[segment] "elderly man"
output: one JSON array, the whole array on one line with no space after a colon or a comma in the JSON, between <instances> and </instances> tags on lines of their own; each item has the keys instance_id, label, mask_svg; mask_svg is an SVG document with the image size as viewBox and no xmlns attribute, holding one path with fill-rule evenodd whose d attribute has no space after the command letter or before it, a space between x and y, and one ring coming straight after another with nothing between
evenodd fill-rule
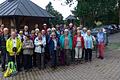
<instances>
[{"instance_id":1,"label":"elderly man","mask_svg":"<svg viewBox=\"0 0 120 80\"><path fill-rule=\"evenodd\" d=\"M16 55L17 69L19 72L20 70L20 59L19 55L21 51L22 46L22 42L21 41L17 36L16 32L11 32L11 37L7 40L6 44L6 48L8 52L8 54L9 58L8 56L9 61L11 61L15 62L15 55ZM12 49L17 49L15 51Z\"/></svg>"},{"instance_id":2,"label":"elderly man","mask_svg":"<svg viewBox=\"0 0 120 80\"><path fill-rule=\"evenodd\" d=\"M9 37L8 31L9 32L8 28L4 28L3 31L3 33L0 37L0 48L1 52L2 64L2 71L5 71L5 66L7 54L6 46L6 42Z\"/></svg>"}]
</instances>

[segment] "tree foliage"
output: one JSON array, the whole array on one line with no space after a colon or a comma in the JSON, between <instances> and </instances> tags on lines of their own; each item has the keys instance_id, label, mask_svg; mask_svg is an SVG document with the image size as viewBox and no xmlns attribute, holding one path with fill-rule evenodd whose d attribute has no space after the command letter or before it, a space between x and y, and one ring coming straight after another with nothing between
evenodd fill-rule
<instances>
[{"instance_id":1,"label":"tree foliage","mask_svg":"<svg viewBox=\"0 0 120 80\"><path fill-rule=\"evenodd\" d=\"M54 25L63 23L63 18L62 14L55 10L53 7L51 2L50 1L46 7L46 10L51 14L55 17L54 18L50 20L51 24L55 24Z\"/></svg>"},{"instance_id":2,"label":"tree foliage","mask_svg":"<svg viewBox=\"0 0 120 80\"><path fill-rule=\"evenodd\" d=\"M72 11L74 15L80 19L82 24L89 26L93 26L95 21L102 21L103 23L103 24L118 23L119 21L118 15L118 11L119 5L117 5L118 1L119 0L77 0L78 3L74 10L75 11ZM66 2L68 2L67 4L71 3L73 0L66 0Z\"/></svg>"}]
</instances>

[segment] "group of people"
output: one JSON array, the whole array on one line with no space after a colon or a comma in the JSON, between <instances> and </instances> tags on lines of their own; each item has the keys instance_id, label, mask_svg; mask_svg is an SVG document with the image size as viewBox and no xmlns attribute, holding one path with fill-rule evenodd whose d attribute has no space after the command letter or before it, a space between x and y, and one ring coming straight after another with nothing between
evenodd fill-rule
<instances>
[{"instance_id":1,"label":"group of people","mask_svg":"<svg viewBox=\"0 0 120 80\"><path fill-rule=\"evenodd\" d=\"M35 29L30 32L28 26L24 26L24 29L19 31L19 33L15 28L11 28L11 30L5 27L6 26L2 24L0 28L0 47L1 55L2 67L2 71L4 71L6 70L5 63L6 65L6 60L8 57L8 61L7 62L11 61L15 62L16 59L17 65L17 71L20 71L22 67L23 67L25 71L31 70L32 67L38 67L39 69L43 69L50 65L51 68L55 69L57 66L61 65L65 65L69 66L73 61L75 63L92 61L92 51L95 46L93 45L96 43L98 47L99 54L98 58L103 59L104 57L105 38L105 35L102 29L100 29L97 35L97 37L95 37L91 35L91 31L89 30L85 27L77 27L71 23L67 26L65 26L57 25L51 28L48 28L47 24L43 24L43 28L41 31L38 26L39 25L35 25Z\"/></svg>"}]
</instances>

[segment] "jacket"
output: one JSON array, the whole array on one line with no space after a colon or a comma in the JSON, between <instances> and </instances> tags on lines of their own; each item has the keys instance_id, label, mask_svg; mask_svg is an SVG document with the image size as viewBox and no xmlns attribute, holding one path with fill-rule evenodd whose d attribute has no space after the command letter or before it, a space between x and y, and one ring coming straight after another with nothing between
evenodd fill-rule
<instances>
[{"instance_id":1,"label":"jacket","mask_svg":"<svg viewBox=\"0 0 120 80\"><path fill-rule=\"evenodd\" d=\"M6 43L6 48L10 56L14 56L13 47L13 43L12 38L9 38ZM21 40L17 37L16 38L16 46L17 50L17 54L18 56L21 51L22 45L22 44Z\"/></svg>"},{"instance_id":2,"label":"jacket","mask_svg":"<svg viewBox=\"0 0 120 80\"><path fill-rule=\"evenodd\" d=\"M73 48L75 48L77 43L77 35L75 35L73 39ZM78 36L81 37L81 45L83 49L84 47L84 40L82 36Z\"/></svg>"},{"instance_id":3,"label":"jacket","mask_svg":"<svg viewBox=\"0 0 120 80\"><path fill-rule=\"evenodd\" d=\"M9 40L9 38L11 36L7 35L7 38L6 40L3 34L2 36L1 34L0 39L0 50L6 50L6 42L8 38Z\"/></svg>"},{"instance_id":4,"label":"jacket","mask_svg":"<svg viewBox=\"0 0 120 80\"><path fill-rule=\"evenodd\" d=\"M49 50L50 52L54 52L55 45L54 42L51 37L50 37L48 41ZM59 42L57 38L56 37L57 44L57 48L59 46Z\"/></svg>"},{"instance_id":5,"label":"jacket","mask_svg":"<svg viewBox=\"0 0 120 80\"><path fill-rule=\"evenodd\" d=\"M32 55L33 53L33 51L34 45L32 40L27 40L29 41L24 40L26 41L23 41L23 54L27 54ZM27 48L27 46L30 46L30 48Z\"/></svg>"},{"instance_id":6,"label":"jacket","mask_svg":"<svg viewBox=\"0 0 120 80\"><path fill-rule=\"evenodd\" d=\"M38 53L44 53L45 52L46 40L42 38L42 40L40 44L39 40L37 36L34 41L35 48L35 52ZM42 44L41 46L39 45Z\"/></svg>"},{"instance_id":7,"label":"jacket","mask_svg":"<svg viewBox=\"0 0 120 80\"><path fill-rule=\"evenodd\" d=\"M64 48L65 35L61 35L60 40L60 44L61 48L65 49ZM69 34L68 36L69 42L69 49L72 49L72 38Z\"/></svg>"}]
</instances>

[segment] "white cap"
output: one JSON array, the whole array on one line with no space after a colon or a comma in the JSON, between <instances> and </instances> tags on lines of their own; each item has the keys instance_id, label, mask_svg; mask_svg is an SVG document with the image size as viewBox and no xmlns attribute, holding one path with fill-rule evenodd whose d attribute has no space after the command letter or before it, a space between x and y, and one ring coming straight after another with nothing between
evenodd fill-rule
<instances>
[{"instance_id":1,"label":"white cap","mask_svg":"<svg viewBox=\"0 0 120 80\"><path fill-rule=\"evenodd\" d=\"M83 30L87 30L86 26L85 28L84 26Z\"/></svg>"},{"instance_id":2,"label":"white cap","mask_svg":"<svg viewBox=\"0 0 120 80\"><path fill-rule=\"evenodd\" d=\"M43 26L47 26L48 25L44 23Z\"/></svg>"},{"instance_id":3,"label":"white cap","mask_svg":"<svg viewBox=\"0 0 120 80\"><path fill-rule=\"evenodd\" d=\"M8 28L4 28L3 31L9 30L8 29Z\"/></svg>"},{"instance_id":4,"label":"white cap","mask_svg":"<svg viewBox=\"0 0 120 80\"><path fill-rule=\"evenodd\" d=\"M70 30L66 29L65 28L64 32L68 32Z\"/></svg>"},{"instance_id":5,"label":"white cap","mask_svg":"<svg viewBox=\"0 0 120 80\"><path fill-rule=\"evenodd\" d=\"M36 30L35 28L35 31L39 31L38 27Z\"/></svg>"},{"instance_id":6,"label":"white cap","mask_svg":"<svg viewBox=\"0 0 120 80\"><path fill-rule=\"evenodd\" d=\"M77 27L77 30L80 30L80 27Z\"/></svg>"},{"instance_id":7,"label":"white cap","mask_svg":"<svg viewBox=\"0 0 120 80\"><path fill-rule=\"evenodd\" d=\"M52 27L52 31L55 31L57 29L53 28Z\"/></svg>"},{"instance_id":8,"label":"white cap","mask_svg":"<svg viewBox=\"0 0 120 80\"><path fill-rule=\"evenodd\" d=\"M48 27L47 31L51 31L50 27L49 29Z\"/></svg>"},{"instance_id":9,"label":"white cap","mask_svg":"<svg viewBox=\"0 0 120 80\"><path fill-rule=\"evenodd\" d=\"M74 24L70 23L69 26L72 26Z\"/></svg>"},{"instance_id":10,"label":"white cap","mask_svg":"<svg viewBox=\"0 0 120 80\"><path fill-rule=\"evenodd\" d=\"M45 32L45 30L42 30L42 32Z\"/></svg>"}]
</instances>

